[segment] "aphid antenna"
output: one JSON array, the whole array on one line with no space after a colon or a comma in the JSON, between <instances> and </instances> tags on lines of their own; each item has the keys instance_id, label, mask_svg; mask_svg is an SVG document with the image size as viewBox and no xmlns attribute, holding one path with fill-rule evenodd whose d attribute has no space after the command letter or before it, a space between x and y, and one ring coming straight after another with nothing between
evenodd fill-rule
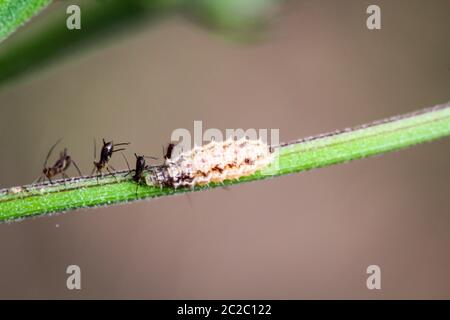
<instances>
[{"instance_id":1,"label":"aphid antenna","mask_svg":"<svg viewBox=\"0 0 450 320\"><path fill-rule=\"evenodd\" d=\"M81 171L76 163L72 158L71 161L74 165L80 176L80 177L84 175L82 173Z\"/></svg>"},{"instance_id":2,"label":"aphid antenna","mask_svg":"<svg viewBox=\"0 0 450 320\"><path fill-rule=\"evenodd\" d=\"M120 151L124 151L126 149L124 148L119 148L121 149L113 150L112 153Z\"/></svg>"},{"instance_id":3,"label":"aphid antenna","mask_svg":"<svg viewBox=\"0 0 450 320\"><path fill-rule=\"evenodd\" d=\"M114 148L116 146L120 146L129 145L132 143L128 142L123 142L125 143L116 143L118 144L113 143ZM116 149L111 152L114 152L123 151L126 149L124 148L119 148L121 149ZM104 140L103 138L104 144L106 144Z\"/></svg>"},{"instance_id":4,"label":"aphid antenna","mask_svg":"<svg viewBox=\"0 0 450 320\"><path fill-rule=\"evenodd\" d=\"M56 146L62 139L61 137L60 139L58 139L56 143L51 147L46 157L43 167L45 168L47 167L47 163L50 156Z\"/></svg>"},{"instance_id":5,"label":"aphid antenna","mask_svg":"<svg viewBox=\"0 0 450 320\"><path fill-rule=\"evenodd\" d=\"M113 144L114 146L129 145L132 143L128 142L124 142L122 143L116 143L118 144L114 143ZM106 144L104 140L103 138L104 144Z\"/></svg>"}]
</instances>

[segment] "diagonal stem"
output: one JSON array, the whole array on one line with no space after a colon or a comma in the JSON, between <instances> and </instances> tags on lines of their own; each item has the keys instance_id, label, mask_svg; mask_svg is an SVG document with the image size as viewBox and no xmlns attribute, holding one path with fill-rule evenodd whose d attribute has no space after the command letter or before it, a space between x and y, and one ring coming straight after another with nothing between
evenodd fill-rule
<instances>
[{"instance_id":1,"label":"diagonal stem","mask_svg":"<svg viewBox=\"0 0 450 320\"><path fill-rule=\"evenodd\" d=\"M357 127L311 137L274 147L277 152L275 159L271 165L252 175L243 177L236 181L226 181L222 184L212 184L192 189L186 188L173 189L142 185L136 193L136 184L130 178L125 176L127 171L116 172L117 181L111 176L98 177L79 177L68 180L58 180L54 184L44 183L0 190L0 221L17 220L27 217L82 208L118 204L145 198L152 198L180 193L209 189L225 185L230 185L279 176L332 165L397 150L450 135L450 101L448 103L425 109L409 114L390 118Z\"/></svg>"}]
</instances>

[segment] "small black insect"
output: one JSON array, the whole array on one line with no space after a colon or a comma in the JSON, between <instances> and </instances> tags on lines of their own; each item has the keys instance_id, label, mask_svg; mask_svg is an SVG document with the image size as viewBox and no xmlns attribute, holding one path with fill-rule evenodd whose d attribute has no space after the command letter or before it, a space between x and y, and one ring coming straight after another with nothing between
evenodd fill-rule
<instances>
[{"instance_id":1,"label":"small black insect","mask_svg":"<svg viewBox=\"0 0 450 320\"><path fill-rule=\"evenodd\" d=\"M164 159L168 160L171 159L174 147L175 147L175 144L171 143L169 143L166 151L164 151L164 147L163 146Z\"/></svg>"},{"instance_id":2,"label":"small black insect","mask_svg":"<svg viewBox=\"0 0 450 320\"><path fill-rule=\"evenodd\" d=\"M139 185L143 182L145 182L145 178L143 174L145 170L150 168L151 167L146 164L146 158L155 160L158 158L147 156L140 155L138 156L135 152L136 164L135 169L130 169L130 167L126 157L122 154L125 160L128 167L129 171L125 176L126 177L134 171L134 173L132 176L132 180L137 183L136 188L136 197Z\"/></svg>"},{"instance_id":3,"label":"small black insect","mask_svg":"<svg viewBox=\"0 0 450 320\"><path fill-rule=\"evenodd\" d=\"M110 171L110 167L114 172L116 170L112 167L109 163L113 153L120 151L125 150L125 148L115 149L116 145L117 146L129 145L131 143L119 143L115 144L111 141L107 143L103 138L103 145L101 150L99 162L95 161L96 155L96 143L94 139L94 167L92 171L91 176L95 172L100 173L98 174L103 175L103 170L106 169L109 173L115 177L114 173Z\"/></svg>"},{"instance_id":4,"label":"small black insect","mask_svg":"<svg viewBox=\"0 0 450 320\"><path fill-rule=\"evenodd\" d=\"M59 159L55 162L53 166L47 168L47 163L50 156L56 146L61 140L60 138L50 149L45 160L43 167L42 173L37 182L43 181L47 178L53 184L52 178L59 174L61 174L63 178L69 178L69 176L65 173L72 163L73 164L81 177L82 174L79 168L75 162L67 153L67 148L64 148L64 151L60 152Z\"/></svg>"}]
</instances>

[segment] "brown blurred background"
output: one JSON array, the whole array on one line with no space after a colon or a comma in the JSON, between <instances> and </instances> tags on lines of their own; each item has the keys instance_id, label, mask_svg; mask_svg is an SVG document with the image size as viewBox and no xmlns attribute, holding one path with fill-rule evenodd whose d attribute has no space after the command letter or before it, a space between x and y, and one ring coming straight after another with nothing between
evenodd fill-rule
<instances>
[{"instance_id":1,"label":"brown blurred background","mask_svg":"<svg viewBox=\"0 0 450 320\"><path fill-rule=\"evenodd\" d=\"M449 138L399 152L304 173L233 187L228 191L219 189L185 196L178 196L106 208L84 210L8 224L0 224L0 298L340 298L445 298L450 299L450 257ZM202 120L205 128L279 128L281 142L355 125L441 103L450 100L450 1L296 1L285 4L271 25L263 41L247 44L230 40L179 17L130 31L123 37L62 61L0 90L0 188L32 182L38 176L48 148L60 137L84 172L90 172L93 158L92 137L133 142L128 151L129 159L135 151L158 156L175 128L193 129L193 120ZM369 4L379 4L382 10L382 30L370 32L366 27L366 9ZM66 266L79 264L82 274L82 291L69 291L66 287ZM368 290L366 268L372 264L380 265L382 290ZM112 163L120 169L126 166L118 156ZM48 10L65 10L65 5L57 3Z\"/></svg>"}]
</instances>

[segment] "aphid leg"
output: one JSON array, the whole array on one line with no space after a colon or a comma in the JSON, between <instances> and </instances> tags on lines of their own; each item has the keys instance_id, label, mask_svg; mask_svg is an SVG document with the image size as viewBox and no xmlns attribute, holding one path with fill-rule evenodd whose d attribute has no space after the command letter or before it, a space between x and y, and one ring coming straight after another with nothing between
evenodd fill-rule
<instances>
[{"instance_id":1,"label":"aphid leg","mask_svg":"<svg viewBox=\"0 0 450 320\"><path fill-rule=\"evenodd\" d=\"M45 175L41 175L40 177L33 182L33 184L39 183L43 180L44 176Z\"/></svg>"},{"instance_id":2,"label":"aphid leg","mask_svg":"<svg viewBox=\"0 0 450 320\"><path fill-rule=\"evenodd\" d=\"M111 167L112 170L113 168L113 171L115 171L113 167L111 166L108 166L106 168L109 174L113 176L115 179L117 183L118 181L116 175L115 176L114 172L111 171L110 168Z\"/></svg>"},{"instance_id":3,"label":"aphid leg","mask_svg":"<svg viewBox=\"0 0 450 320\"><path fill-rule=\"evenodd\" d=\"M130 171L131 171L128 161L126 157L122 152L121 154L125 161L129 170Z\"/></svg>"},{"instance_id":4,"label":"aphid leg","mask_svg":"<svg viewBox=\"0 0 450 320\"><path fill-rule=\"evenodd\" d=\"M65 187L67 187L67 183L66 183L69 178L70 180L70 178L65 172L61 172L61 174L63 178L63 180Z\"/></svg>"},{"instance_id":5,"label":"aphid leg","mask_svg":"<svg viewBox=\"0 0 450 320\"><path fill-rule=\"evenodd\" d=\"M135 171L133 170L128 170L130 171L123 176L123 177L127 177L130 173L131 174L132 171Z\"/></svg>"},{"instance_id":6,"label":"aphid leg","mask_svg":"<svg viewBox=\"0 0 450 320\"><path fill-rule=\"evenodd\" d=\"M95 136L93 141L94 143L94 162L96 159L96 141Z\"/></svg>"},{"instance_id":7,"label":"aphid leg","mask_svg":"<svg viewBox=\"0 0 450 320\"><path fill-rule=\"evenodd\" d=\"M96 174L97 182L98 184L98 169L94 161L94 165L95 165L93 169L92 170L90 175L93 176L95 172Z\"/></svg>"},{"instance_id":8,"label":"aphid leg","mask_svg":"<svg viewBox=\"0 0 450 320\"><path fill-rule=\"evenodd\" d=\"M121 153L121 154L125 161L127 165L128 169L128 173L124 175L124 177L128 176L132 171L130 168L129 164L127 160L127 159L123 153Z\"/></svg>"},{"instance_id":9,"label":"aphid leg","mask_svg":"<svg viewBox=\"0 0 450 320\"><path fill-rule=\"evenodd\" d=\"M77 170L80 176L82 176L82 173L75 161L72 159L72 162Z\"/></svg>"},{"instance_id":10,"label":"aphid leg","mask_svg":"<svg viewBox=\"0 0 450 320\"><path fill-rule=\"evenodd\" d=\"M97 182L98 184L99 182L99 176L103 177L103 173L102 172L98 167L94 167L92 171L91 176L94 174L95 174Z\"/></svg>"}]
</instances>

